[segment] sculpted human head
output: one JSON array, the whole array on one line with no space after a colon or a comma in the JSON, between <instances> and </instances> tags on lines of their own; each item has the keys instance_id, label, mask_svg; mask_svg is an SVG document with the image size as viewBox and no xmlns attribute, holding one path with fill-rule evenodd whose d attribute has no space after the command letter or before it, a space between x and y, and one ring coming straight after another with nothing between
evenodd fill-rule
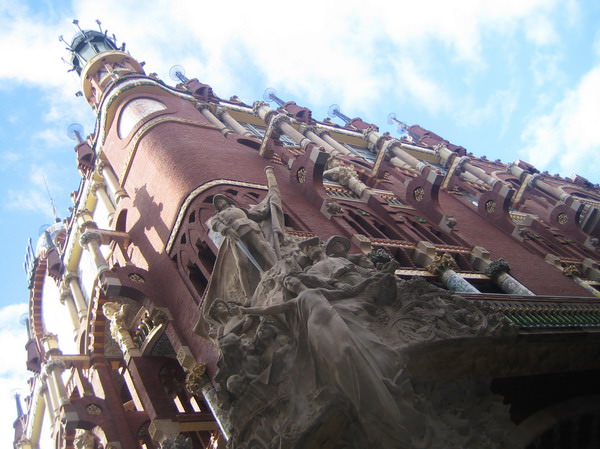
<instances>
[{"instance_id":1,"label":"sculpted human head","mask_svg":"<svg viewBox=\"0 0 600 449\"><path fill-rule=\"evenodd\" d=\"M344 237L338 236L331 236L327 241L325 247L325 252L327 256L340 257L345 257L350 249L350 241Z\"/></svg>"},{"instance_id":2,"label":"sculpted human head","mask_svg":"<svg viewBox=\"0 0 600 449\"><path fill-rule=\"evenodd\" d=\"M295 294L299 294L303 289L304 291L304 286L300 279L296 275L290 274L284 278L283 283L284 288L290 292Z\"/></svg>"},{"instance_id":3,"label":"sculpted human head","mask_svg":"<svg viewBox=\"0 0 600 449\"><path fill-rule=\"evenodd\" d=\"M217 298L210 307L208 314L208 316L217 321L223 323L231 316L229 308L227 304L224 300Z\"/></svg>"},{"instance_id":4,"label":"sculpted human head","mask_svg":"<svg viewBox=\"0 0 600 449\"><path fill-rule=\"evenodd\" d=\"M213 205L217 211L220 211L225 209L225 208L233 206L234 203L232 199L231 199L225 195L221 194L218 194L213 197Z\"/></svg>"}]
</instances>

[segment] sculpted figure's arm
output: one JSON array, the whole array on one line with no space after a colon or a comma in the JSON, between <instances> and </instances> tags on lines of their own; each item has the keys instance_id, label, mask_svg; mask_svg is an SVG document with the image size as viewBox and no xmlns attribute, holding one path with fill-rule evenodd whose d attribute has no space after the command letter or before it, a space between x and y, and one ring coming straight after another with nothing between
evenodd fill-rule
<instances>
[{"instance_id":1,"label":"sculpted figure's arm","mask_svg":"<svg viewBox=\"0 0 600 449\"><path fill-rule=\"evenodd\" d=\"M284 303L263 307L246 307L238 306L232 307L232 311L236 311L243 314L256 315L274 315L285 312L292 309L296 306L297 300L293 299Z\"/></svg>"},{"instance_id":2,"label":"sculpted figure's arm","mask_svg":"<svg viewBox=\"0 0 600 449\"><path fill-rule=\"evenodd\" d=\"M353 286L347 284L337 283L337 289L323 289L321 288L317 289L326 299L331 300L336 300L354 297L361 293L365 289L367 285L373 281L373 278L367 278Z\"/></svg>"},{"instance_id":3,"label":"sculpted figure's arm","mask_svg":"<svg viewBox=\"0 0 600 449\"><path fill-rule=\"evenodd\" d=\"M210 224L213 231L218 232L225 236L229 237L235 240L239 237L231 225L225 222L219 214L217 214L211 218Z\"/></svg>"},{"instance_id":4,"label":"sculpted figure's arm","mask_svg":"<svg viewBox=\"0 0 600 449\"><path fill-rule=\"evenodd\" d=\"M256 222L260 222L267 219L270 214L270 211L267 204L263 205L256 205L252 207L246 211L248 218Z\"/></svg>"},{"instance_id":5,"label":"sculpted figure's arm","mask_svg":"<svg viewBox=\"0 0 600 449\"><path fill-rule=\"evenodd\" d=\"M311 288L319 288L332 289L336 287L336 283L335 279L331 279L327 277L312 273L300 272L294 274L302 281L302 283Z\"/></svg>"}]
</instances>

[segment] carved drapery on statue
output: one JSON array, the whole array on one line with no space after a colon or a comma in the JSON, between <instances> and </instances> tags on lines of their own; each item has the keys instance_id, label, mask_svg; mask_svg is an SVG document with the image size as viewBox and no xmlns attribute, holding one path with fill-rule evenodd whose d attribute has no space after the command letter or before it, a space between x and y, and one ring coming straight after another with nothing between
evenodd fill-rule
<instances>
[{"instance_id":1,"label":"carved drapery on statue","mask_svg":"<svg viewBox=\"0 0 600 449\"><path fill-rule=\"evenodd\" d=\"M406 349L415 344L446 339L499 334L510 328L503 319L450 292L439 289L421 280L402 281L394 276L395 262L376 253L372 256L348 254L350 243L342 237L332 237L325 244L316 238L305 240L284 237L280 195L272 178L268 197L251 212L244 212L232 203L217 205L213 228L226 236L219 252L197 330L200 334L211 337L219 349L218 371L213 381L231 447L266 448L397 448L475 447L484 440L473 430L454 434L430 413L430 402L414 389L406 369ZM269 244L268 259L259 260L255 251L264 244ZM256 233L252 240L243 238L245 225ZM254 218L255 226L245 222Z\"/></svg>"}]
</instances>

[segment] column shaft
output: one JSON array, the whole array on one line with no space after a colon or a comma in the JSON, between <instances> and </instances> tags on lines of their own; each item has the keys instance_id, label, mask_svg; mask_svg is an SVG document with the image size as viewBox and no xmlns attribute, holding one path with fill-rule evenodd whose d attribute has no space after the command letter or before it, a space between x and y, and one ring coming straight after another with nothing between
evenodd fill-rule
<instances>
[{"instance_id":1,"label":"column shaft","mask_svg":"<svg viewBox=\"0 0 600 449\"><path fill-rule=\"evenodd\" d=\"M74 299L77 310L80 320L87 315L87 303L84 296L83 292L80 287L78 277L72 276L68 282L69 288Z\"/></svg>"},{"instance_id":2,"label":"column shaft","mask_svg":"<svg viewBox=\"0 0 600 449\"><path fill-rule=\"evenodd\" d=\"M441 275L441 279L444 284L449 290L457 292L470 293L481 293L477 289L452 269L446 269Z\"/></svg>"},{"instance_id":3,"label":"column shaft","mask_svg":"<svg viewBox=\"0 0 600 449\"><path fill-rule=\"evenodd\" d=\"M534 293L514 278L508 273L500 273L496 278L496 282L500 289L506 293L511 294L525 296L534 296Z\"/></svg>"},{"instance_id":4,"label":"column shaft","mask_svg":"<svg viewBox=\"0 0 600 449\"><path fill-rule=\"evenodd\" d=\"M350 155L353 153L352 152L334 139L327 133L323 133L322 135L322 139L327 143L337 150L338 152L343 154L346 155Z\"/></svg>"},{"instance_id":5,"label":"column shaft","mask_svg":"<svg viewBox=\"0 0 600 449\"><path fill-rule=\"evenodd\" d=\"M227 125L230 128L236 133L240 135L247 136L253 136L255 135L244 127L236 120L226 111L221 112L221 118Z\"/></svg>"}]
</instances>

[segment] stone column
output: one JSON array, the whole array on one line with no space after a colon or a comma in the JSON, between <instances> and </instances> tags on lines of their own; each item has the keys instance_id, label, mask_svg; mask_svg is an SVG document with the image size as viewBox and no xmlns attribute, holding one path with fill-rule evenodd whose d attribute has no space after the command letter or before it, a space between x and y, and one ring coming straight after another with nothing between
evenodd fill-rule
<instances>
[{"instance_id":1,"label":"stone column","mask_svg":"<svg viewBox=\"0 0 600 449\"><path fill-rule=\"evenodd\" d=\"M92 254L94 262L97 268L98 274L100 274L109 270L106 260L100 249L102 241L101 235L93 229L88 229L81 235L80 240L81 246L88 250Z\"/></svg>"},{"instance_id":2,"label":"stone column","mask_svg":"<svg viewBox=\"0 0 600 449\"><path fill-rule=\"evenodd\" d=\"M486 274L499 286L502 291L509 294L525 296L534 296L534 293L510 275L510 267L508 263L502 259L499 259L490 263L489 264L486 270Z\"/></svg>"},{"instance_id":3,"label":"stone column","mask_svg":"<svg viewBox=\"0 0 600 449\"><path fill-rule=\"evenodd\" d=\"M112 168L109 164L105 162L101 162L99 165L99 172L103 177L108 187L108 192L113 196L113 200L114 204L118 204L122 198L127 197L127 193L122 189L118 180Z\"/></svg>"},{"instance_id":4,"label":"stone column","mask_svg":"<svg viewBox=\"0 0 600 449\"><path fill-rule=\"evenodd\" d=\"M43 400L46 410L48 410L49 417L52 422L55 420L55 406L52 399L50 391L47 384L48 379L45 374L40 377L40 382L41 381L43 385L40 389L40 394Z\"/></svg>"},{"instance_id":5,"label":"stone column","mask_svg":"<svg viewBox=\"0 0 600 449\"><path fill-rule=\"evenodd\" d=\"M478 179L482 181L490 187L492 187L500 180L490 175L482 169L473 165L467 161L464 165L465 171L473 175Z\"/></svg>"},{"instance_id":6,"label":"stone column","mask_svg":"<svg viewBox=\"0 0 600 449\"><path fill-rule=\"evenodd\" d=\"M317 133L316 127L312 126L304 126L302 129L303 134L317 144L324 148L326 152L334 156L341 153L346 154L350 153L350 151L344 148L345 151L340 151L340 149L331 144L322 138L323 135L328 134L325 132L322 133L320 137ZM341 146L338 142L338 146L341 147Z\"/></svg>"},{"instance_id":7,"label":"stone column","mask_svg":"<svg viewBox=\"0 0 600 449\"><path fill-rule=\"evenodd\" d=\"M561 201L566 202L570 197L570 195L544 182L538 173L532 175L514 164L509 167L509 172L520 180L523 188L530 187L536 187L554 198Z\"/></svg>"},{"instance_id":8,"label":"stone column","mask_svg":"<svg viewBox=\"0 0 600 449\"><path fill-rule=\"evenodd\" d=\"M277 115L270 120L272 120L271 125L277 131L283 133L295 142L304 148L312 141L297 130L291 125L288 117L284 115Z\"/></svg>"},{"instance_id":9,"label":"stone column","mask_svg":"<svg viewBox=\"0 0 600 449\"><path fill-rule=\"evenodd\" d=\"M226 136L232 132L229 128L214 115L210 109L210 106L206 104L199 104L198 108L200 111L209 122L214 125Z\"/></svg>"},{"instance_id":10,"label":"stone column","mask_svg":"<svg viewBox=\"0 0 600 449\"><path fill-rule=\"evenodd\" d=\"M236 133L244 136L255 137L253 133L248 130L244 127L236 120L230 115L226 109L221 108L217 110L217 115L224 121L226 125Z\"/></svg>"},{"instance_id":11,"label":"stone column","mask_svg":"<svg viewBox=\"0 0 600 449\"><path fill-rule=\"evenodd\" d=\"M435 257L431 263L426 267L428 271L439 276L446 288L452 291L466 293L481 293L477 289L456 272L454 270L456 263L453 257L448 253L444 253L443 255Z\"/></svg>"},{"instance_id":12,"label":"stone column","mask_svg":"<svg viewBox=\"0 0 600 449\"><path fill-rule=\"evenodd\" d=\"M109 197L106 190L106 185L101 182L95 181L91 187L92 192L94 193L97 199L101 202L108 212L109 216L109 223L112 218L114 214L115 210L115 206L112 201Z\"/></svg>"},{"instance_id":13,"label":"stone column","mask_svg":"<svg viewBox=\"0 0 600 449\"><path fill-rule=\"evenodd\" d=\"M64 287L61 291L60 300L61 304L67 307L73 325L73 329L75 333L79 330L80 324L80 320L74 300L73 296L69 288L67 286L66 290Z\"/></svg>"},{"instance_id":14,"label":"stone column","mask_svg":"<svg viewBox=\"0 0 600 449\"><path fill-rule=\"evenodd\" d=\"M87 315L87 303L84 295L79 284L79 279L77 275L73 273L67 273L63 281L67 284L75 303L76 308L80 320L84 319Z\"/></svg>"},{"instance_id":15,"label":"stone column","mask_svg":"<svg viewBox=\"0 0 600 449\"><path fill-rule=\"evenodd\" d=\"M50 392L54 391L54 394L57 401L56 404L59 407L69 402L65 386L61 376L66 367L63 361L59 359L50 359L45 366L45 370L49 378L48 384Z\"/></svg>"},{"instance_id":16,"label":"stone column","mask_svg":"<svg viewBox=\"0 0 600 449\"><path fill-rule=\"evenodd\" d=\"M322 130L324 131L319 132L319 136L327 143L337 150L338 152L343 154L346 155L350 155L353 153L337 141L331 137L330 133L328 131Z\"/></svg>"}]
</instances>

